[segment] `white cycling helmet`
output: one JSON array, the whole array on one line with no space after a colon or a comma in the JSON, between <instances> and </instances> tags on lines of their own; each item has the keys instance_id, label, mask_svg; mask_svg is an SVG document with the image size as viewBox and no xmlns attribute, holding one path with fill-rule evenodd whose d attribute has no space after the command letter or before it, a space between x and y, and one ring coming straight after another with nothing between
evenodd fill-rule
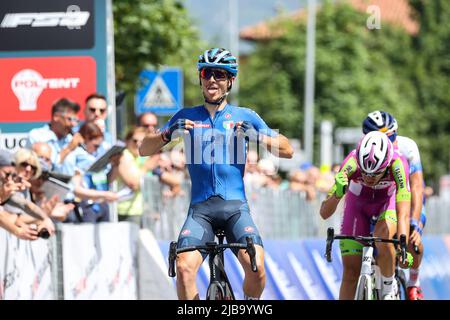
<instances>
[{"instance_id":1,"label":"white cycling helmet","mask_svg":"<svg viewBox=\"0 0 450 320\"><path fill-rule=\"evenodd\" d=\"M356 150L357 159L358 165L363 172L369 174L375 174L380 172L390 164L393 156L393 146L386 134L378 131L372 131L365 135L360 141Z\"/></svg>"}]
</instances>

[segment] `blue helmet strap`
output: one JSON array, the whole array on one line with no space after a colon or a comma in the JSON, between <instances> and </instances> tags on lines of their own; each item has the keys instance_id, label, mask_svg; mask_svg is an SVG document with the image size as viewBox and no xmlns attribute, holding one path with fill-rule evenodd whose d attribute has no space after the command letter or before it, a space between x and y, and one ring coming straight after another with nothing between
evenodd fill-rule
<instances>
[{"instance_id":1,"label":"blue helmet strap","mask_svg":"<svg viewBox=\"0 0 450 320\"><path fill-rule=\"evenodd\" d=\"M395 130L394 133L389 136L388 137L392 143L395 142L397 136L397 132Z\"/></svg>"}]
</instances>

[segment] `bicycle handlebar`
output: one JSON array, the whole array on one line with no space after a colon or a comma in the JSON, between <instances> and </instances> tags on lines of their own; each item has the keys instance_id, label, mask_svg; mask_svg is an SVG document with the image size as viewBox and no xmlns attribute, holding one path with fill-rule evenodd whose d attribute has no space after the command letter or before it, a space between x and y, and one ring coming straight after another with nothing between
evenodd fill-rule
<instances>
[{"instance_id":1,"label":"bicycle handlebar","mask_svg":"<svg viewBox=\"0 0 450 320\"><path fill-rule=\"evenodd\" d=\"M334 239L345 239L356 240L365 242L370 245L376 242L380 242L396 244L400 245L401 253L401 261L403 264L406 260L406 235L402 234L399 239L385 239L377 237L360 236L340 235L334 235L334 228L329 227L327 231L326 250L325 255L327 261L330 262L332 261L331 255L332 245Z\"/></svg>"},{"instance_id":2,"label":"bicycle handlebar","mask_svg":"<svg viewBox=\"0 0 450 320\"><path fill-rule=\"evenodd\" d=\"M252 237L246 237L246 244L236 243L218 244L215 242L209 242L204 245L190 246L182 248L177 249L177 242L173 241L170 243L169 252L169 269L168 273L170 277L176 277L175 266L175 261L178 254L191 251L199 250L199 251L203 250L208 252L208 254L211 253L230 248L246 249L246 251L249 255L251 264L252 271L257 273L256 257L256 250L253 241Z\"/></svg>"}]
</instances>

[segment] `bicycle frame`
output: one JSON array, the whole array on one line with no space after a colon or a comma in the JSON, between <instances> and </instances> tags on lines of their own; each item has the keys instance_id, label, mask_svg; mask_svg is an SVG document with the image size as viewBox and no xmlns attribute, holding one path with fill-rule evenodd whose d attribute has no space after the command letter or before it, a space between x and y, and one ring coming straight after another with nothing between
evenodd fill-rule
<instances>
[{"instance_id":1,"label":"bicycle frame","mask_svg":"<svg viewBox=\"0 0 450 320\"><path fill-rule=\"evenodd\" d=\"M212 242L208 242L204 245L186 247L177 249L177 242L173 241L170 243L169 254L169 268L168 272L170 277L176 277L175 266L175 261L178 254L185 252L193 251L197 250L208 254L208 261L210 269L210 281L207 292L207 299L216 299L218 290L220 291L218 297L227 300L234 300L235 298L232 288L225 271L224 264L224 258L223 251L230 248L246 249L246 252L249 254L251 263L252 271L257 273L256 258L256 250L254 246L253 239L250 237L246 237L247 244L235 243L223 244L224 234L220 232L216 233L220 243Z\"/></svg>"},{"instance_id":2,"label":"bicycle frame","mask_svg":"<svg viewBox=\"0 0 450 320\"><path fill-rule=\"evenodd\" d=\"M402 234L400 240L394 239L384 239L376 237L351 236L345 235L334 235L334 228L328 228L327 233L326 251L325 256L328 262L332 262L331 255L332 244L335 239L345 239L358 240L364 242L365 244L363 248L361 270L355 294L355 300L368 300L379 299L382 287L380 270L374 259L374 246L375 242L382 242L391 243L395 245L400 245L402 261L405 261L406 257L406 236Z\"/></svg>"}]
</instances>

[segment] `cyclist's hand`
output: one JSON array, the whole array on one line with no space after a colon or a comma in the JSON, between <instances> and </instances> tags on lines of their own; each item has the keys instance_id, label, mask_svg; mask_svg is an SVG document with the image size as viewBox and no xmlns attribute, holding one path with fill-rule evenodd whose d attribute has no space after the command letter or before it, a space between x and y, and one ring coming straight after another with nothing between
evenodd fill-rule
<instances>
[{"instance_id":1,"label":"cyclist's hand","mask_svg":"<svg viewBox=\"0 0 450 320\"><path fill-rule=\"evenodd\" d=\"M193 129L194 125L194 122L188 119L179 119L168 128L162 132L162 136L164 140L164 141L168 142L172 140L172 136L175 131L180 130L186 130L183 132L188 133L187 129L188 130Z\"/></svg>"},{"instance_id":2,"label":"cyclist's hand","mask_svg":"<svg viewBox=\"0 0 450 320\"><path fill-rule=\"evenodd\" d=\"M413 264L414 260L414 259L411 253L407 252L406 253L406 260L404 261L402 261L401 257L401 253L399 252L398 254L400 255L399 260L399 264L401 268L406 269L411 268Z\"/></svg>"},{"instance_id":3,"label":"cyclist's hand","mask_svg":"<svg viewBox=\"0 0 450 320\"><path fill-rule=\"evenodd\" d=\"M249 138L249 141L256 142L258 141L259 137L258 131L255 128L251 122L247 121L242 121L244 122L238 122L236 125L236 130L238 134L241 134Z\"/></svg>"},{"instance_id":4,"label":"cyclist's hand","mask_svg":"<svg viewBox=\"0 0 450 320\"><path fill-rule=\"evenodd\" d=\"M419 246L421 242L422 230L422 229L419 222L415 219L411 219L410 222L410 240L414 245Z\"/></svg>"},{"instance_id":5,"label":"cyclist's hand","mask_svg":"<svg viewBox=\"0 0 450 320\"><path fill-rule=\"evenodd\" d=\"M337 198L342 198L343 196L346 192L348 184L348 178L346 173L344 172L338 172L335 176L335 181L336 189L335 194Z\"/></svg>"},{"instance_id":6,"label":"cyclist's hand","mask_svg":"<svg viewBox=\"0 0 450 320\"><path fill-rule=\"evenodd\" d=\"M420 246L421 242L422 241L420 232L416 231L418 230L413 230L410 235L410 242L414 244L416 246Z\"/></svg>"}]
</instances>

